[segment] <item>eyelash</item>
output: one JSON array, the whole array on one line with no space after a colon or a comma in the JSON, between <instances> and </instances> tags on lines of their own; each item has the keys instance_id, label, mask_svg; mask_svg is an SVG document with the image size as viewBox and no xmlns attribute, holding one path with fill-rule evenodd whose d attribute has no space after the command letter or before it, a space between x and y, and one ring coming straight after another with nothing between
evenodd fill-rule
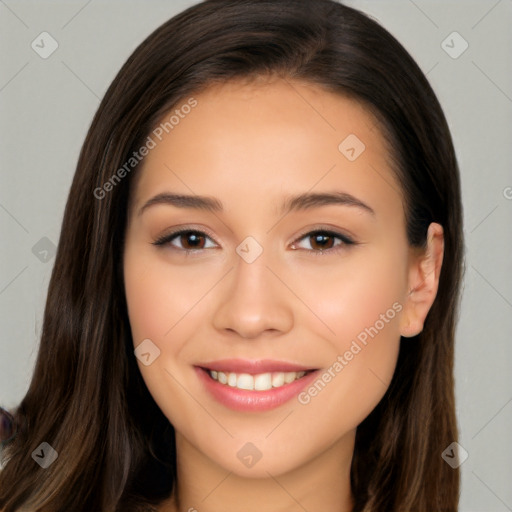
<instances>
[{"instance_id":1,"label":"eyelash","mask_svg":"<svg viewBox=\"0 0 512 512\"><path fill-rule=\"evenodd\" d=\"M357 245L357 243L351 238L344 234L328 229L315 229L317 230L308 231L302 234L297 238L297 242L293 242L293 245L311 236L320 234L329 237L338 239L342 242L335 247L321 250L307 249L293 249L296 250L305 250L319 256L325 255L327 253L336 253L347 248L347 246ZM217 242L210 232L192 229L181 229L168 234L164 235L151 243L158 247L164 246L180 236L186 234L193 234L208 237L217 244ZM190 249L182 249L177 247L171 246L173 250L181 251L187 254L194 253L205 250L210 248Z\"/></svg>"}]
</instances>

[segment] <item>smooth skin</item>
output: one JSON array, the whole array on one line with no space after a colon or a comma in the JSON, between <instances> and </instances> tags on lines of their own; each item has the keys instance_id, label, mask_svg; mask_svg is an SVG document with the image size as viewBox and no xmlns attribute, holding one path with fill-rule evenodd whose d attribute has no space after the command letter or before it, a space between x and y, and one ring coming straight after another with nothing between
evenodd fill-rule
<instances>
[{"instance_id":1,"label":"smooth skin","mask_svg":"<svg viewBox=\"0 0 512 512\"><path fill-rule=\"evenodd\" d=\"M443 230L439 224L430 224L425 252L408 247L402 193L389 164L389 150L374 118L360 103L310 84L278 78L247 83L239 81L213 86L194 96L198 105L148 153L133 185L123 262L126 294L134 347L149 338L161 352L149 367L137 362L150 393L175 429L178 467L177 496L163 504L160 511L240 512L324 510L351 511L353 503L350 487L350 469L356 429L384 396L396 367L400 338L418 335L436 295L443 254ZM401 309L328 384L304 406L296 398L268 412L240 412L231 410L207 394L193 367L202 362L229 358L274 359L326 370L345 352L360 333L374 324L397 302ZM283 214L280 205L292 195L325 192L349 193L374 211L351 204L325 204ZM141 209L151 198L163 192L214 198L223 204L222 212L160 203ZM264 251L249 264L235 250L248 237L253 237ZM353 162L337 146L352 133L366 146ZM250 441L263 456L253 467L246 467L236 453ZM181 228L205 233L177 236L162 246L153 245L156 240ZM329 230L350 238L355 244L346 244L335 235L314 235Z\"/></svg>"}]
</instances>

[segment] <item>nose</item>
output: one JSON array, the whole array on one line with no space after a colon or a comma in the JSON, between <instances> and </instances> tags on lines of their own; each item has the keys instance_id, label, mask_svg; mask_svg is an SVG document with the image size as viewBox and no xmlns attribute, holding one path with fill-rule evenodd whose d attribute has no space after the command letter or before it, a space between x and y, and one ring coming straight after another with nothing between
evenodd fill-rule
<instances>
[{"instance_id":1,"label":"nose","mask_svg":"<svg viewBox=\"0 0 512 512\"><path fill-rule=\"evenodd\" d=\"M276 335L288 332L292 327L294 322L293 305L293 296L289 290L278 277L279 273L276 268L268 269L264 252L255 262L248 263L239 257L235 262L235 267L226 277L229 281L218 298L218 303L215 310L213 320L214 328L220 331L235 333L242 338L253 339L270 334Z\"/></svg>"}]
</instances>

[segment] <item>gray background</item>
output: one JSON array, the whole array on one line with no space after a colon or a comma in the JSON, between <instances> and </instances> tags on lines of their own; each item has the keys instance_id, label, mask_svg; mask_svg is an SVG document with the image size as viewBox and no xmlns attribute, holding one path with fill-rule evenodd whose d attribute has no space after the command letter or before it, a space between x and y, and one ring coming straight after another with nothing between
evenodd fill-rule
<instances>
[{"instance_id":1,"label":"gray background","mask_svg":"<svg viewBox=\"0 0 512 512\"><path fill-rule=\"evenodd\" d=\"M512 0L486 1L371 0L346 2L372 15L405 45L428 76L443 106L452 132L461 169L467 254L462 309L457 332L456 371L457 408L460 425L460 443L470 455L462 466L461 511L503 512L512 509L512 444L510 434L512 422L512 281L512 231L509 226L512 216L512 58ZM35 360L45 298L66 199L79 152L88 127L102 95L127 57L150 32L170 17L193 3L189 0L157 1L46 1L0 0L0 263L0 404L7 408L15 406L26 392ZM30 45L45 30L60 45L52 55L43 60ZM456 30L469 45L465 52L453 59L463 47L463 41L450 35Z\"/></svg>"}]
</instances>

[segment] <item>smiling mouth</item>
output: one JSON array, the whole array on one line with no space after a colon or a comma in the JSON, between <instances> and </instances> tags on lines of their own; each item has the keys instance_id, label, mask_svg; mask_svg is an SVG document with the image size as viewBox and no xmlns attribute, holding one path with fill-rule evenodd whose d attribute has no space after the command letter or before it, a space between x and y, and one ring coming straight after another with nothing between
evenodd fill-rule
<instances>
[{"instance_id":1,"label":"smiling mouth","mask_svg":"<svg viewBox=\"0 0 512 512\"><path fill-rule=\"evenodd\" d=\"M302 378L315 370L284 372L269 372L257 374L226 372L211 370L206 368L202 368L209 376L213 380L228 387L250 391L268 391L272 389L279 388L291 383Z\"/></svg>"}]
</instances>

